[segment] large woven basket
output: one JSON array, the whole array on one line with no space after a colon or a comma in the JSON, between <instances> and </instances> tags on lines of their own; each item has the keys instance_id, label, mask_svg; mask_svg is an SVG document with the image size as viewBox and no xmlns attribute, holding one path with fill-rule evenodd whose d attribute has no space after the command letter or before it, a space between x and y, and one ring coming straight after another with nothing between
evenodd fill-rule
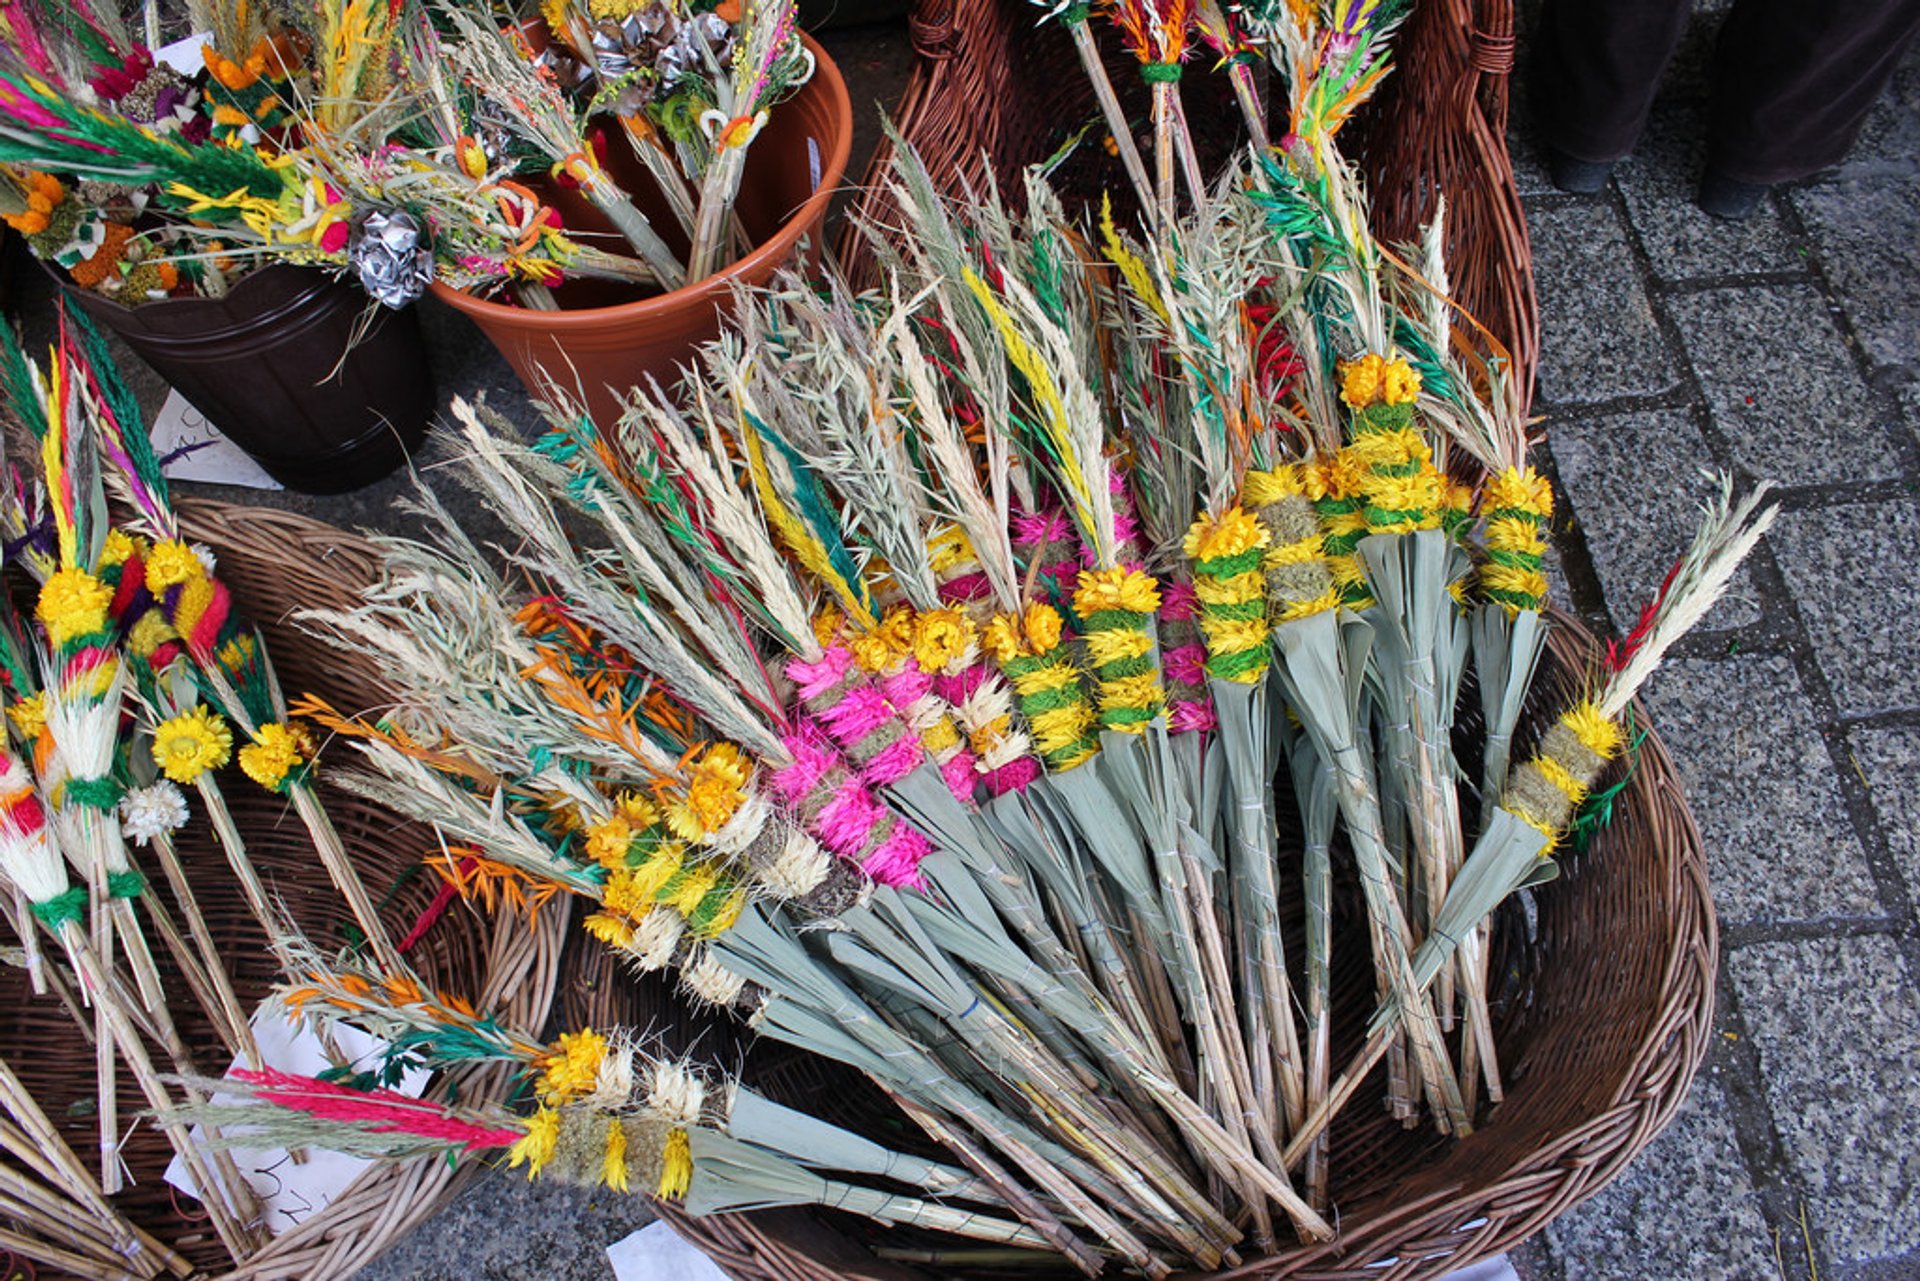
<instances>
[{"instance_id":1,"label":"large woven basket","mask_svg":"<svg viewBox=\"0 0 1920 1281\"><path fill-rule=\"evenodd\" d=\"M239 608L261 628L289 696L312 690L346 712L381 709L388 700L377 671L352 663L300 629L290 617L297 607L351 605L378 568L378 555L367 541L297 515L188 500L180 505L184 535L211 547ZM133 1221L192 1260L202 1273L247 1281L348 1277L445 1202L468 1169L430 1158L374 1166L329 1205L244 1262L231 1259L192 1201L176 1197L160 1177L173 1153L164 1137L144 1123L135 1128L123 1151L134 1183L114 1200ZM428 982L500 1012L516 1026L541 1029L553 998L563 921L551 912L532 930L523 921L474 917L456 904L429 927L406 956ZM0 973L0 1048L83 1161L95 1160L93 1056L57 1001L30 997L24 974ZM222 785L261 877L313 940L325 949L352 939L351 919L288 804L233 771ZM435 847L429 832L326 783L322 756L322 797L394 939L406 935L434 899L438 884L420 858ZM243 1002L251 1006L278 976L263 933L248 911L210 834L198 820L178 836L178 849ZM170 980L171 1006L201 1070L218 1075L229 1060L197 1006ZM507 1084L498 1074L476 1073L461 1080L462 1098L501 1096ZM129 1124L147 1105L124 1070L120 1075L120 1115ZM163 976L174 979L167 957L159 955Z\"/></svg>"},{"instance_id":2,"label":"large woven basket","mask_svg":"<svg viewBox=\"0 0 1920 1281\"><path fill-rule=\"evenodd\" d=\"M1396 67L1377 98L1347 128L1340 145L1363 166L1372 197L1375 232L1390 242L1408 242L1434 214L1438 195L1447 201L1447 251L1454 297L1511 356L1523 390L1529 390L1537 358L1538 324L1527 232L1505 143L1508 77L1513 63L1514 0L1421 0L1396 38ZM935 182L948 192L981 191L991 178L1010 199L1019 197L1021 170L1045 158L1097 114L1094 100L1069 40L1055 24L1035 25L1041 10L1030 0L918 0L908 21L918 60L893 119L901 135L918 150ZM1224 156L1238 120L1218 91L1219 77L1191 75L1181 84L1197 136ZM1108 192L1122 202L1130 190L1116 161L1101 163L1102 150L1091 142L1076 149L1068 195ZM892 147L884 142L871 161L856 212L890 226L893 206L880 180L891 160ZM1148 95L1123 53L1108 47L1110 72L1133 120L1145 119ZM869 262L851 226L839 246L857 276ZM1497 350L1475 330L1463 336L1491 355Z\"/></svg>"},{"instance_id":3,"label":"large woven basket","mask_svg":"<svg viewBox=\"0 0 1920 1281\"><path fill-rule=\"evenodd\" d=\"M1583 852L1562 854L1563 876L1534 892L1533 920L1516 899L1495 914L1492 986L1506 1099L1460 1142L1401 1127L1372 1102L1385 1094L1380 1072L1358 1092L1331 1132L1331 1193L1338 1238L1251 1262L1220 1277L1369 1281L1435 1278L1514 1245L1605 1184L1666 1124L1684 1097L1709 1041L1717 942L1700 841L1666 749L1649 733L1609 821ZM763 1092L904 1147L913 1129L853 1073L773 1044L746 1045L684 1011L660 984L636 985L607 965L604 949L582 948L563 963L565 1016L664 1028L668 1037L700 1035L702 1051L742 1059L745 1078ZM905 1281L1002 1275L989 1269L906 1262L935 1256L941 1242L832 1212L779 1211L691 1218L666 1205L662 1212L739 1281ZM1335 1064L1353 1053L1374 995L1364 919L1349 884L1346 917L1336 916ZM1521 749L1588 685L1594 642L1576 621L1560 615L1517 742ZM1473 730L1462 730L1460 759L1479 759ZM1063 1269L1025 1268L1004 1276L1071 1276Z\"/></svg>"}]
</instances>

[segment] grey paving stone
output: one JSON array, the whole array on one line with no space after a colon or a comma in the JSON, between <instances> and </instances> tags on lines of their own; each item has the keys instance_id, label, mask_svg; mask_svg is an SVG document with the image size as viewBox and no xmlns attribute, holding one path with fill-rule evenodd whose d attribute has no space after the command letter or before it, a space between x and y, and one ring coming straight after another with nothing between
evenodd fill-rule
<instances>
[{"instance_id":1,"label":"grey paving stone","mask_svg":"<svg viewBox=\"0 0 1920 1281\"><path fill-rule=\"evenodd\" d=\"M1781 569L1800 608L1821 667L1843 712L1860 713L1920 706L1920 636L1909 624L1911 603L1920 592L1920 507L1908 499L1788 513L1782 516L1768 536Z\"/></svg>"},{"instance_id":2,"label":"grey paving stone","mask_svg":"<svg viewBox=\"0 0 1920 1281\"><path fill-rule=\"evenodd\" d=\"M1693 203L1704 161L1703 108L1695 103L1667 101L1658 105L1633 156L1618 167L1615 179L1626 201L1630 219L1656 273L1666 279L1802 269L1805 265L1774 206L1764 202L1752 216L1742 222L1729 222L1707 216Z\"/></svg>"},{"instance_id":3,"label":"grey paving stone","mask_svg":"<svg viewBox=\"0 0 1920 1281\"><path fill-rule=\"evenodd\" d=\"M1811 1226L1836 1261L1845 1265L1920 1248L1920 1146L1914 1143L1913 1118L1920 1113L1920 999L1895 943L1883 936L1758 944L1733 950L1728 963L1745 1022L1757 1045L1774 1124L1795 1177L1807 1197Z\"/></svg>"},{"instance_id":4,"label":"grey paving stone","mask_svg":"<svg viewBox=\"0 0 1920 1281\"><path fill-rule=\"evenodd\" d=\"M1895 727L1882 729L1857 728L1848 735L1854 764L1867 782L1870 798L1891 856L1900 871L1916 910L1920 910L1920 796L1914 788L1914 779L1920 776L1920 727Z\"/></svg>"},{"instance_id":5,"label":"grey paving stone","mask_svg":"<svg viewBox=\"0 0 1920 1281\"><path fill-rule=\"evenodd\" d=\"M548 1179L530 1183L521 1172L493 1169L482 1173L437 1214L401 1240L394 1249L354 1275L356 1281L549 1281L553 1278L606 1278L612 1275L604 1249L655 1219L648 1197L577 1188Z\"/></svg>"},{"instance_id":6,"label":"grey paving stone","mask_svg":"<svg viewBox=\"0 0 1920 1281\"><path fill-rule=\"evenodd\" d=\"M1705 440L1685 411L1671 410L1550 422L1548 441L1573 518L1583 530L1613 620L1623 631L1629 629L1690 538L1694 500L1709 495L1712 485L1701 473L1714 465ZM1713 629L1747 626L1761 618L1761 602L1746 570L1702 625Z\"/></svg>"},{"instance_id":7,"label":"grey paving stone","mask_svg":"<svg viewBox=\"0 0 1920 1281\"><path fill-rule=\"evenodd\" d=\"M1841 298L1865 352L1874 363L1920 372L1920 301L1912 287L1920 275L1920 202L1914 201L1915 175L1892 177L1848 178L1793 190L1787 194L1806 223L1817 254ZM1912 132L1920 138L1920 119L1917 115Z\"/></svg>"},{"instance_id":8,"label":"grey paving stone","mask_svg":"<svg viewBox=\"0 0 1920 1281\"><path fill-rule=\"evenodd\" d=\"M1672 298L1668 303L1720 431L1727 437L1737 461L1749 471L1787 485L1891 477L1899 473L1884 424L1874 419L1870 391L1855 368L1818 292L1809 285L1716 289Z\"/></svg>"},{"instance_id":9,"label":"grey paving stone","mask_svg":"<svg viewBox=\"0 0 1920 1281\"><path fill-rule=\"evenodd\" d=\"M1778 655L1671 661L1653 678L1648 695L1655 724L1675 759L1706 847L1714 901L1723 921L1732 925L1880 916L1882 912L1863 849L1852 828L1811 706L1788 659Z\"/></svg>"},{"instance_id":10,"label":"grey paving stone","mask_svg":"<svg viewBox=\"0 0 1920 1281\"><path fill-rule=\"evenodd\" d=\"M1635 269L1626 236L1612 207L1584 204L1529 212L1536 279L1543 315L1539 388L1543 397L1555 403L1591 403L1625 395L1660 393L1677 385L1678 377Z\"/></svg>"},{"instance_id":11,"label":"grey paving stone","mask_svg":"<svg viewBox=\"0 0 1920 1281\"><path fill-rule=\"evenodd\" d=\"M1551 1223L1544 1234L1566 1281L1642 1281L1655 1277L1716 1281L1771 1275L1771 1240L1756 1194L1737 1147L1725 1096L1716 1082L1699 1079L1668 1129L1651 1143L1613 1183ZM1686 1222L1687 1232L1674 1233L1672 1224Z\"/></svg>"}]
</instances>

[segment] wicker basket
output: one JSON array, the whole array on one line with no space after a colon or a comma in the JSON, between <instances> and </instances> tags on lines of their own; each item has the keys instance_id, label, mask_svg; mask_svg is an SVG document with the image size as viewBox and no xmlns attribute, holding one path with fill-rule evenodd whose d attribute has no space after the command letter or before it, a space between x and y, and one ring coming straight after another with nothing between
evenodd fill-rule
<instances>
[{"instance_id":1,"label":"wicker basket","mask_svg":"<svg viewBox=\"0 0 1920 1281\"><path fill-rule=\"evenodd\" d=\"M1471 1137L1457 1142L1400 1126L1368 1101L1385 1093L1379 1069L1332 1128L1331 1191L1339 1238L1248 1263L1225 1277L1371 1281L1437 1277L1514 1245L1608 1182L1666 1124L1683 1099L1709 1041L1717 944L1702 847L1670 759L1656 735L1648 735L1611 819L1583 854L1565 855L1560 879L1536 891L1534 930L1516 901L1495 914L1493 960L1496 1035L1508 1094ZM908 1281L999 1273L896 1262L940 1243L831 1212L774 1211L692 1219L665 1205L663 1213L737 1279ZM707 1027L701 1049L744 1062L744 1076L758 1090L903 1147L912 1143L911 1127L853 1073L770 1043L744 1048L731 1032ZM609 968L602 949L584 947L563 962L566 1014L663 1028L670 1042L701 1027L658 985L635 986ZM1335 919L1335 1064L1350 1056L1372 1007L1372 969L1356 887L1346 886L1347 916ZM1517 742L1523 748L1585 685L1594 643L1576 621L1560 615ZM1471 729L1456 744L1463 760L1479 758ZM1072 1274L1029 1268L1004 1274L1032 1278Z\"/></svg>"},{"instance_id":2,"label":"wicker basket","mask_svg":"<svg viewBox=\"0 0 1920 1281\"><path fill-rule=\"evenodd\" d=\"M239 608L261 628L289 696L312 689L345 711L377 708L384 702L377 672L353 666L290 621L295 607L352 604L379 564L374 548L356 536L286 513L189 500L179 505L185 536L212 546ZM237 1266L190 1201L175 1197L160 1176L173 1152L153 1126L136 1127L123 1152L134 1183L114 1200L132 1220L192 1260L206 1274L257 1281L346 1277L443 1204L462 1175L443 1160L429 1158L373 1167L329 1206ZM429 982L468 997L522 1027L541 1028L551 1005L560 951L561 913L546 913L535 930L516 920L473 918L456 906L426 931L407 957ZM30 998L23 973L0 973L0 1043L8 1060L84 1162L94 1160L93 1054L56 1000ZM261 877L317 944L345 942L352 921L286 802L258 788L234 770L224 789ZM323 782L324 803L396 939L408 931L435 896L437 882L419 862L434 845L428 832ZM197 820L178 837L178 847L213 935L227 955L242 1003L256 1002L279 976L265 942L202 822ZM216 1074L229 1061L206 1019L171 981L180 1028L202 1069ZM460 1082L463 1098L504 1093L506 1081L499 1073L474 1073ZM147 1106L125 1071L120 1074L120 1113L129 1122ZM174 978L166 956L158 955L164 977Z\"/></svg>"},{"instance_id":3,"label":"wicker basket","mask_svg":"<svg viewBox=\"0 0 1920 1281\"><path fill-rule=\"evenodd\" d=\"M1527 232L1505 143L1507 83L1513 60L1514 0L1422 0L1397 38L1396 68L1379 95L1342 134L1342 147L1361 162L1368 179L1376 233L1393 243L1411 240L1443 194L1449 207L1447 249L1456 300L1506 349L1529 391L1537 358L1538 324ZM918 60L895 116L896 125L946 191L979 190L992 178L1008 198L1017 197L1021 169L1048 156L1097 111L1070 40L1053 23L1037 29L1033 0L917 0L909 25ZM1238 128L1234 109L1211 77L1191 76L1182 85L1197 138L1221 147ZM1119 204L1131 191L1115 161L1100 164L1100 148L1083 144L1073 162L1090 168L1063 176L1070 194L1111 193ZM890 226L891 202L876 180L890 163L892 146L884 141L869 166L858 214ZM1149 108L1139 75L1108 41L1110 72L1132 119L1144 119ZM839 247L856 276L868 266L867 256L850 226ZM1477 332L1470 336L1484 351L1491 348Z\"/></svg>"}]
</instances>

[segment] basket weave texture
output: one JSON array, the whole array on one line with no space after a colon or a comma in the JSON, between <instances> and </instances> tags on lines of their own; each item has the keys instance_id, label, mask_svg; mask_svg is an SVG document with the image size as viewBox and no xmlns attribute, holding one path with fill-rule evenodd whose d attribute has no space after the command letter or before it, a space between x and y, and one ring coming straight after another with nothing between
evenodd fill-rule
<instances>
[{"instance_id":1,"label":"basket weave texture","mask_svg":"<svg viewBox=\"0 0 1920 1281\"><path fill-rule=\"evenodd\" d=\"M1538 320L1527 231L1505 142L1508 81L1514 57L1514 0L1421 0L1396 39L1395 69L1378 95L1341 134L1341 148L1360 164L1368 182L1375 232L1391 244L1413 240L1444 194L1448 210L1446 248L1453 297L1510 355L1523 392L1530 391L1538 353ZM918 0L908 22L918 60L894 119L899 132L918 151L935 181L945 192L983 191L989 179L1017 201L1023 168L1048 156L1098 111L1069 38L1053 23L1035 27L1040 10L1029 0ZM1181 85L1197 139L1222 155L1238 124L1234 109L1207 76L1194 75ZM1100 147L1088 140L1057 179L1072 197L1111 193L1118 207L1130 191L1116 160L1102 163ZM882 226L896 225L895 209L883 182L894 149L884 141L870 163L856 212ZM1103 40L1110 74L1132 119L1145 120L1148 97L1132 60ZM838 247L857 278L871 263L851 226ZM1462 336L1491 354L1485 335L1472 331Z\"/></svg>"},{"instance_id":2,"label":"basket weave texture","mask_svg":"<svg viewBox=\"0 0 1920 1281\"><path fill-rule=\"evenodd\" d=\"M312 690L344 712L384 709L391 701L376 671L350 663L292 621L297 608L351 606L378 570L378 553L366 540L300 516L188 499L178 504L183 536L211 547L239 610L260 628L288 696ZM238 1281L348 1277L445 1202L470 1168L431 1158L374 1165L329 1205L243 1262L233 1261L191 1201L175 1196L161 1176L173 1153L159 1131L142 1123L122 1149L134 1183L113 1200L133 1221L186 1256L206 1275ZM533 930L518 920L475 918L455 904L406 954L426 982L496 1010L517 1026L539 1029L553 1000L563 925L560 913L547 913ZM84 1163L96 1161L93 1054L57 1001L31 997L23 972L0 973L0 1048ZM323 951L354 938L350 917L286 800L259 789L231 766L220 780L251 857L268 888ZM419 862L436 845L428 831L327 783L323 756L320 773L323 801L394 938L403 937L434 898L439 883ZM179 853L244 1006L256 1003L279 977L272 956L202 818L176 835ZM229 1058L163 955L157 955L177 1020L201 1070L217 1076ZM500 1073L478 1072L459 1080L463 1099L503 1096L508 1082ZM119 1074L120 1114L129 1122L147 1107L126 1071Z\"/></svg>"},{"instance_id":3,"label":"basket weave texture","mask_svg":"<svg viewBox=\"0 0 1920 1281\"><path fill-rule=\"evenodd\" d=\"M1649 732L1610 819L1583 853L1563 853L1561 878L1534 891L1534 920L1512 900L1495 917L1491 992L1507 1098L1463 1141L1402 1128L1371 1101L1384 1095L1383 1068L1362 1087L1331 1130L1331 1193L1340 1235L1332 1242L1251 1261L1215 1280L1426 1281L1510 1248L1610 1181L1666 1125L1683 1099L1710 1040L1717 937L1700 840L1666 748ZM691 1218L666 1205L661 1212L740 1281L918 1281L999 1276L993 1269L900 1262L941 1242L830 1212L779 1211ZM853 1074L774 1044L742 1049L718 1043L709 1029L702 1049L743 1056L745 1080L764 1093L904 1147L912 1129ZM562 963L568 1017L589 1016L689 1033L699 1025L659 986L634 987L585 948ZM1593 640L1572 618L1558 616L1516 743L1516 758L1586 685L1595 652ZM1364 919L1350 884L1347 915L1335 917L1334 1063L1355 1051L1374 996ZM1467 726L1456 746L1462 759L1478 759L1477 732ZM1006 1271L1027 1278L1075 1275L1063 1269Z\"/></svg>"}]
</instances>

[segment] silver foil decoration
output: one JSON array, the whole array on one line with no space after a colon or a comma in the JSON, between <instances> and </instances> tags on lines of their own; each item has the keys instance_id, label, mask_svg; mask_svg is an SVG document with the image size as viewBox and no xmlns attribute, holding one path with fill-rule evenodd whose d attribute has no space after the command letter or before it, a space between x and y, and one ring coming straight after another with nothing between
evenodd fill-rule
<instances>
[{"instance_id":1,"label":"silver foil decoration","mask_svg":"<svg viewBox=\"0 0 1920 1281\"><path fill-rule=\"evenodd\" d=\"M412 215L402 210L373 210L361 216L355 223L347 247L347 259L365 292L381 303L395 310L408 306L424 294L434 275L434 263L422 224Z\"/></svg>"}]
</instances>

